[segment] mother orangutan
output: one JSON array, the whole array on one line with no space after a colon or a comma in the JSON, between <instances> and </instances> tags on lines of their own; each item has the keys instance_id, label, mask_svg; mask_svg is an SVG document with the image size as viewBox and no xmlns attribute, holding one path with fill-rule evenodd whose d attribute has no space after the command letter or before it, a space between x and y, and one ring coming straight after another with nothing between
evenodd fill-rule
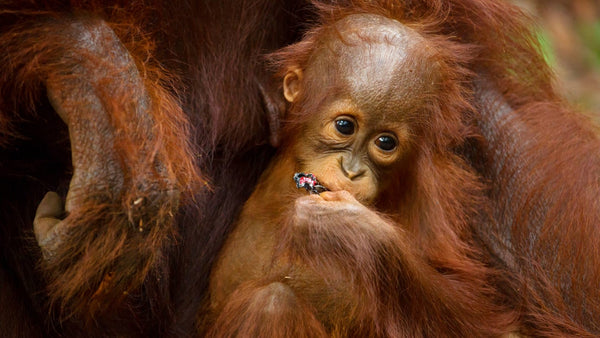
<instances>
[{"instance_id":1,"label":"mother orangutan","mask_svg":"<svg viewBox=\"0 0 600 338\"><path fill-rule=\"evenodd\" d=\"M411 202L414 195L408 192L404 200L419 225L404 229L414 241L420 264L435 267L448 251L459 249L488 272L480 285L496 304L508 311L504 324L481 322L503 333L516 332L531 336L600 335L600 255L597 249L600 227L600 141L597 131L584 116L571 111L553 89L551 73L538 51L526 19L519 10L501 1L481 0L277 1L260 0L190 1L10 0L0 3L0 289L0 331L7 336L180 336L205 334L211 321L208 311L208 279L212 265L244 203L273 154L280 126L286 125L280 114L283 102L262 55L299 41L304 31L351 14L371 13L390 18L434 41L447 41L463 73L464 102L452 102L465 108L457 123L464 127L446 149L484 189L477 192L473 210L456 210L443 203L437 206L435 222L458 221L465 226L440 243L439 223L428 223L429 210ZM424 322L415 309L413 323L423 323L418 334L428 337L446 325L441 322ZM391 308L420 309L419 299L402 303L389 302ZM435 172L421 172L431 188L442 182ZM453 201L451 192L430 189L443 201ZM456 272L437 268L436 273L447 277ZM471 333L449 331L448 336L465 336ZM465 264L463 275L468 276L473 264ZM454 279L458 291L464 280Z\"/></svg>"}]
</instances>

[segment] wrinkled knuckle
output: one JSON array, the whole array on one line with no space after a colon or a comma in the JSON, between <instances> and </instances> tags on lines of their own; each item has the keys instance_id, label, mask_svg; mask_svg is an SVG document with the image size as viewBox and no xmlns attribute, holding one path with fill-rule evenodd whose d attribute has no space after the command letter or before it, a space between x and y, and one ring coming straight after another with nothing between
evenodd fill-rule
<instances>
[{"instance_id":1,"label":"wrinkled knuckle","mask_svg":"<svg viewBox=\"0 0 600 338\"><path fill-rule=\"evenodd\" d=\"M304 196L296 199L294 203L295 209L302 209L313 206L317 203L317 200L315 195L307 195L309 196Z\"/></svg>"},{"instance_id":2,"label":"wrinkled knuckle","mask_svg":"<svg viewBox=\"0 0 600 338\"><path fill-rule=\"evenodd\" d=\"M318 200L317 200L312 196L306 196L296 199L294 203L294 215L296 219L300 221L305 220L310 218L315 211L318 204Z\"/></svg>"}]
</instances>

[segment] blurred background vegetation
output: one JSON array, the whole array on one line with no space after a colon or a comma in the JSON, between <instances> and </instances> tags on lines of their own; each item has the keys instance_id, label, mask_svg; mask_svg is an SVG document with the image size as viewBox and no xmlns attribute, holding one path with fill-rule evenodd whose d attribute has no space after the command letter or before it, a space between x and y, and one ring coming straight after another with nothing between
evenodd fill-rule
<instances>
[{"instance_id":1,"label":"blurred background vegetation","mask_svg":"<svg viewBox=\"0 0 600 338\"><path fill-rule=\"evenodd\" d=\"M600 0L508 0L520 6L536 20L539 27L535 27L546 58L555 71L558 77L557 86L572 103L578 107L600 117Z\"/></svg>"}]
</instances>

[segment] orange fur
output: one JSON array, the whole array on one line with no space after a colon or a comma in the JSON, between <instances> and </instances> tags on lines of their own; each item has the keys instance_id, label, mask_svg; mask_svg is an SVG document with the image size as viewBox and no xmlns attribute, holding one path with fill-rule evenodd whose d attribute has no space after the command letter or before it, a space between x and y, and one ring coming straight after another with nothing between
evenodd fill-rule
<instances>
[{"instance_id":1,"label":"orange fur","mask_svg":"<svg viewBox=\"0 0 600 338\"><path fill-rule=\"evenodd\" d=\"M425 156L415 156L415 168L394 182L401 196L379 206L386 212L404 206L390 222L406 225L415 256L428 258L425 264L415 259L416 269L440 268L438 275L447 276L464 299L484 294L517 312L519 332L532 336L592 336L600 333L598 226L598 136L588 119L571 110L554 91L552 73L544 61L526 17L517 8L496 0L258 1L254 0L194 1L57 0L5 1L0 6L0 278L1 290L0 331L9 336L28 333L32 335L191 335L205 331L206 293L211 266L237 214L274 152L267 144L272 104L261 97L261 90L268 87L268 76L260 56L297 41L304 30L352 13L373 13L395 18L444 46L458 73L448 73L448 84L461 80L460 93L449 91L445 100L453 114L431 119L422 129L430 143L416 141ZM140 98L117 85L102 97L116 130L123 128L111 154L121 159L126 186L118 199L89 200L69 220L75 230L56 263L37 265L41 253L30 232L34 211L46 190L66 193L73 168L69 156L68 131L45 98L44 80L52 76L69 84L69 69L98 57L77 46L67 32L71 23L97 23L103 21L112 29L134 61L152 104L150 124L140 128L126 104ZM168 210L175 206L164 205L141 214L158 225L143 236L129 228L128 209L139 196L153 197L156 191L135 186L161 177L151 169L156 161L165 165L166 177L182 192L194 190L193 203L183 203L175 222L169 221ZM436 307L431 317L421 316L419 298L407 304L386 303L381 313L400 313L397 307L407 306L413 317L406 328L443 331L445 309ZM92 299L109 272L118 272L107 294ZM198 167L212 184L211 190L196 187ZM63 308L63 317L50 311L49 303ZM75 58L60 63L49 62L67 54ZM446 296L432 292L423 296L429 300ZM315 261L317 268L335 262ZM389 323L390 332L403 325ZM456 315L470 312L460 307Z\"/></svg>"},{"instance_id":2,"label":"orange fur","mask_svg":"<svg viewBox=\"0 0 600 338\"><path fill-rule=\"evenodd\" d=\"M213 307L218 319L210 335L227 336L232 334L220 321L237 319L241 336L276 327L294 330L310 324L301 322L258 321L254 318L264 312L261 308L234 306L241 299L278 299L278 294L263 295L256 289L242 287L247 280L271 285L276 282L287 286L299 300L310 303L329 334L344 336L372 336L407 337L455 335L498 336L515 330L516 311L504 306L504 298L496 294L495 271L480 260L484 253L476 247L470 230L474 227L478 208L487 201L479 177L453 149L463 145L475 128L469 125L474 114L468 100L469 90L460 85L467 82L473 74L464 68L471 60L472 46L458 44L448 39L418 30L433 51L431 59L407 50L406 72L399 85L408 85L410 76L424 77L419 67L409 68L417 62L426 63L425 70L433 66L439 77L433 84L432 94L413 93L421 106L413 108L420 113L406 121L411 131L407 157L397 166L381 175L376 182L384 187L373 206L386 217L365 208L330 209L318 197L309 203L289 191L293 172L305 157L297 152L312 143L307 128L320 128L326 119L320 103L333 94L338 87L326 88L322 79L305 78L297 101L292 102L284 121L279 153L260 179L260 183L242 211L237 228L224 248L213 273L211 285ZM312 64L325 65L318 70L335 69L335 57L315 52L338 34L343 44L346 38L336 31L334 24L352 11L342 11L326 18L300 42L271 55L281 84L287 70L296 67L306 71ZM375 120L398 122L378 111L364 108L368 114L377 114ZM237 254L247 258L243 266L237 264ZM422 29L422 25L409 21L407 25ZM241 286L228 296L238 282ZM313 157L325 156L314 152ZM366 47L368 40L361 40Z\"/></svg>"}]
</instances>

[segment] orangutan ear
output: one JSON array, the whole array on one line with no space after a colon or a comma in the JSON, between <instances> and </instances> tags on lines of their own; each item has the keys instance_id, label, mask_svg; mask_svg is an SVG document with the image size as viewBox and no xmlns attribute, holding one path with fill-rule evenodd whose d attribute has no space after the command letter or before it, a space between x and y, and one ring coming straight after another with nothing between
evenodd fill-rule
<instances>
[{"instance_id":1,"label":"orangutan ear","mask_svg":"<svg viewBox=\"0 0 600 338\"><path fill-rule=\"evenodd\" d=\"M286 100L290 103L295 102L300 92L301 88L301 84L303 76L302 70L298 67L291 67L286 74L283 81L283 93Z\"/></svg>"},{"instance_id":2,"label":"orangutan ear","mask_svg":"<svg viewBox=\"0 0 600 338\"><path fill-rule=\"evenodd\" d=\"M286 74L283 80L283 94L277 90L273 90L278 86L268 82L257 81L261 92L269 126L269 142L274 147L278 147L280 143L280 129L281 121L285 116L287 106L286 101L291 104L297 98L301 88L302 70L298 67L291 67Z\"/></svg>"}]
</instances>

